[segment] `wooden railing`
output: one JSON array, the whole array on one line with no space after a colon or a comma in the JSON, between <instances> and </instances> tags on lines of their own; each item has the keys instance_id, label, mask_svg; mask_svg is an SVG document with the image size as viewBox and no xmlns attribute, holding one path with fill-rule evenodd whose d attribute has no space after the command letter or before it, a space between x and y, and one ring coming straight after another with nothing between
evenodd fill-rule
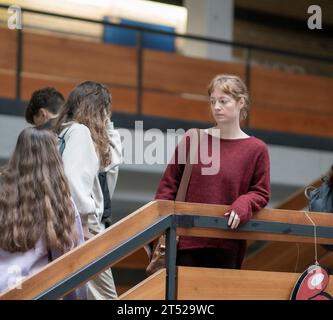
<instances>
[{"instance_id":1,"label":"wooden railing","mask_svg":"<svg viewBox=\"0 0 333 320\"><path fill-rule=\"evenodd\" d=\"M331 102L333 98L333 78L301 74L295 74L253 66L250 73L245 63L230 63L183 56L179 54L143 49L139 55L137 48L86 41L58 36L32 33L23 30L21 82L20 98L28 100L34 90L47 86L54 86L66 96L79 82L89 79L105 83L112 88L114 111L136 114L140 113L147 116L155 116L192 121L211 122L207 101L207 87L211 79L218 73L235 74L249 81L251 95L251 110L249 124L250 128L327 137L333 137L333 112ZM11 30L0 28L0 42L3 46L0 55L0 97L15 98L16 74L16 42L17 34Z\"/></svg>"},{"instance_id":2,"label":"wooden railing","mask_svg":"<svg viewBox=\"0 0 333 320\"><path fill-rule=\"evenodd\" d=\"M119 261L155 237L162 232L167 231L167 265L164 291L156 290L160 293L165 292L166 298L171 299L177 298L177 293L180 289L179 283L176 291L176 274L177 270L175 265L176 247L176 235L186 235L238 239L243 239L309 243L313 243L313 226L303 212L288 210L280 210L264 209L254 214L252 219L235 231L228 228L226 218L222 216L229 208L228 206L187 203L168 201L153 201L112 226L107 230L49 264L40 271L23 281L20 289L13 289L1 295L0 299L54 299L64 295L85 282L99 272ZM310 212L310 216L317 226L318 243L333 244L333 221L330 214Z\"/></svg>"},{"instance_id":3,"label":"wooden railing","mask_svg":"<svg viewBox=\"0 0 333 320\"><path fill-rule=\"evenodd\" d=\"M314 248L313 244L299 243L269 242L262 246L244 259L242 268L249 270L281 271L287 272L294 271L299 271L303 270L314 261ZM290 196L285 200L276 206L277 209L296 210L302 210L308 206L308 200L305 196L305 187L303 187ZM318 249L318 258L320 262L327 261L331 253L319 246ZM310 182L308 186L319 187L322 181L320 178Z\"/></svg>"},{"instance_id":4,"label":"wooden railing","mask_svg":"<svg viewBox=\"0 0 333 320\"><path fill-rule=\"evenodd\" d=\"M280 272L251 271L247 270L215 269L182 267L177 267L177 299L182 300L288 300L300 274L296 273ZM165 289L165 268L158 273L149 278L124 294L119 298L122 300L163 300ZM333 290L333 277L330 275L330 281L325 291L332 294Z\"/></svg>"},{"instance_id":5,"label":"wooden railing","mask_svg":"<svg viewBox=\"0 0 333 320\"><path fill-rule=\"evenodd\" d=\"M292 272L299 272L305 269L308 265L312 263L314 259L314 245L307 243L268 242L263 243L253 240L247 240L247 253L242 265L242 269L250 270ZM148 257L144 249L140 248L138 251L117 263L113 267L113 271L117 280L117 291L121 295L135 285L145 279L145 269L148 263ZM295 210L300 210L306 207L308 201L305 197L304 192L305 186L291 195L285 200L276 206L276 209ZM329 267L333 267L333 254L318 246L318 256L320 263ZM322 179L317 179L308 184L317 188L320 184ZM124 277L124 273L132 272L133 277Z\"/></svg>"}]
</instances>

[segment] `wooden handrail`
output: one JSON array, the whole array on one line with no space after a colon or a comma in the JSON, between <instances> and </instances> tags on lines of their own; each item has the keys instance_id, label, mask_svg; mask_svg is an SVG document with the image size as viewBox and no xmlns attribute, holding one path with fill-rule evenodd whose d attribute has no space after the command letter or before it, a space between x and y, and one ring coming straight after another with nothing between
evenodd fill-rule
<instances>
[{"instance_id":1,"label":"wooden handrail","mask_svg":"<svg viewBox=\"0 0 333 320\"><path fill-rule=\"evenodd\" d=\"M224 300L289 300L291 293L300 274L296 273L255 271L227 269L212 268L208 269L203 268L179 267L177 275L178 285L177 299L182 300L186 299L191 300L201 299L217 300L215 299ZM333 277L330 276L328 285L324 291L332 295L333 289Z\"/></svg>"},{"instance_id":2,"label":"wooden handrail","mask_svg":"<svg viewBox=\"0 0 333 320\"><path fill-rule=\"evenodd\" d=\"M144 299L153 300L164 300L165 296L166 269L163 268L135 286L119 297L120 300L146 300Z\"/></svg>"},{"instance_id":3,"label":"wooden handrail","mask_svg":"<svg viewBox=\"0 0 333 320\"><path fill-rule=\"evenodd\" d=\"M240 270L215 268L185 267L177 267L177 299L180 300L278 300L286 300L290 299L291 294L297 280L301 274L292 272L280 272ZM137 285L118 298L121 300L164 300L166 271L163 269L161 270ZM333 276L330 276L328 284L324 291L332 295L333 289Z\"/></svg>"},{"instance_id":4,"label":"wooden handrail","mask_svg":"<svg viewBox=\"0 0 333 320\"><path fill-rule=\"evenodd\" d=\"M150 226L154 224L164 216L171 215L193 215L205 217L210 216L219 217L230 208L228 206L188 203L158 200L151 202L109 228L105 231L91 239L77 248L65 254L58 259L47 265L42 270L23 281L21 289L13 289L1 295L0 299L32 299L64 280L117 247L121 246L128 239L145 230ZM285 235L261 232L251 232L239 230L234 231L230 230L218 230L202 228L177 228L177 234L200 236L212 236L222 238L256 239L275 240L278 238L283 241L313 242L313 236L301 236ZM304 213L290 210L284 210L264 209L254 215L253 219L249 223L255 223L255 221L279 222L290 224L311 225ZM316 213L314 212L309 214L318 226L333 227L333 222L330 214ZM333 238L318 238L318 243L333 243ZM125 257L120 257L119 261Z\"/></svg>"},{"instance_id":5,"label":"wooden handrail","mask_svg":"<svg viewBox=\"0 0 333 320\"><path fill-rule=\"evenodd\" d=\"M234 231L202 228L177 228L177 235L196 236L203 236L234 239L259 240L273 241L313 243L313 237L305 236L298 236L286 234L262 233L241 231L241 228ZM290 224L309 225L313 226L303 211L301 211L274 209L264 209L254 214L251 221L257 221L278 222ZM214 205L191 203L182 203L180 202L175 204L175 213L177 214L211 216L221 216L230 209L230 207L221 205ZM333 220L331 214L328 214L316 212L309 212L309 214L317 226L322 226L333 227ZM333 243L333 239L323 238L317 238L318 243Z\"/></svg>"},{"instance_id":6,"label":"wooden handrail","mask_svg":"<svg viewBox=\"0 0 333 320\"><path fill-rule=\"evenodd\" d=\"M292 270L296 264L303 270L313 259L313 246L309 244L299 244L291 245L279 242L268 243L260 245L258 248L245 258L242 266L246 269L257 270L261 268L265 270L287 271ZM301 210L308 206L308 200L305 196L304 192L307 186L319 187L325 174L319 178L311 182L306 186L301 188L292 194L286 199L280 203L274 208L278 209ZM327 253L318 246L318 255L319 259ZM302 261L297 262L297 252L301 252L302 256ZM277 258L280 256L279 252L283 253L284 257L295 257L287 259ZM272 255L276 257L276 259L272 259Z\"/></svg>"},{"instance_id":7,"label":"wooden handrail","mask_svg":"<svg viewBox=\"0 0 333 320\"><path fill-rule=\"evenodd\" d=\"M83 267L89 264L126 240L155 222L164 211L172 211L173 203L162 203L155 201L149 203L115 224L104 232L94 237L83 244L50 263L37 273L27 278L21 285L22 289L13 289L1 295L0 299L32 299L49 288L78 271Z\"/></svg>"},{"instance_id":8,"label":"wooden handrail","mask_svg":"<svg viewBox=\"0 0 333 320\"><path fill-rule=\"evenodd\" d=\"M295 224L311 225L310 221L302 211L289 210L275 209L263 209L258 212L254 213L252 220L257 220L286 223ZM176 214L196 215L209 216L220 216L227 212L231 207L223 205L201 204L202 203L175 202L174 210ZM333 227L333 222L332 215L319 212L309 212L312 219L313 219L317 226L326 226ZM166 201L160 200L161 203Z\"/></svg>"}]
</instances>

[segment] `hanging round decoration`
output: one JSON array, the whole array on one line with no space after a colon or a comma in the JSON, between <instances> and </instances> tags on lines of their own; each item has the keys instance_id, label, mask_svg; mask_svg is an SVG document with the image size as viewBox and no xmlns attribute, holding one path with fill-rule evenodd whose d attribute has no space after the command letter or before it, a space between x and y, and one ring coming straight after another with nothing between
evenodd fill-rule
<instances>
[{"instance_id":1,"label":"hanging round decoration","mask_svg":"<svg viewBox=\"0 0 333 320\"><path fill-rule=\"evenodd\" d=\"M332 300L333 298L332 296L324 291L328 284L329 280L329 276L326 270L319 265L311 265L304 271L298 279L292 291L290 299L293 300Z\"/></svg>"}]
</instances>

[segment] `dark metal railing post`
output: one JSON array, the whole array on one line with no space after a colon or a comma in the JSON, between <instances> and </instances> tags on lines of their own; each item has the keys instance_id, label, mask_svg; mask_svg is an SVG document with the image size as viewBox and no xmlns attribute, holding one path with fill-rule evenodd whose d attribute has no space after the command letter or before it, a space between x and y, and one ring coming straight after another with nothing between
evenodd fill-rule
<instances>
[{"instance_id":1,"label":"dark metal railing post","mask_svg":"<svg viewBox=\"0 0 333 320\"><path fill-rule=\"evenodd\" d=\"M245 70L245 80L248 90L249 94L251 90L251 65L252 51L250 47L249 46L246 50ZM247 117L245 121L245 126L248 128L250 124L250 110L249 108L248 111ZM248 107L250 108L250 106Z\"/></svg>"},{"instance_id":2,"label":"dark metal railing post","mask_svg":"<svg viewBox=\"0 0 333 320\"><path fill-rule=\"evenodd\" d=\"M137 34L137 115L142 115L142 98L143 94L142 90L143 86L143 31L138 29Z\"/></svg>"},{"instance_id":3,"label":"dark metal railing post","mask_svg":"<svg viewBox=\"0 0 333 320\"><path fill-rule=\"evenodd\" d=\"M175 216L172 216L173 220L171 224L171 227L166 230L166 300L175 300L176 298L177 283L176 268L176 260L177 248L176 231Z\"/></svg>"},{"instance_id":4,"label":"dark metal railing post","mask_svg":"<svg viewBox=\"0 0 333 320\"><path fill-rule=\"evenodd\" d=\"M21 100L21 77L23 62L22 63L23 51L23 33L22 29L18 28L17 30L16 47L16 100ZM22 12L22 17L23 15L23 10ZM23 28L23 23L22 26Z\"/></svg>"}]
</instances>

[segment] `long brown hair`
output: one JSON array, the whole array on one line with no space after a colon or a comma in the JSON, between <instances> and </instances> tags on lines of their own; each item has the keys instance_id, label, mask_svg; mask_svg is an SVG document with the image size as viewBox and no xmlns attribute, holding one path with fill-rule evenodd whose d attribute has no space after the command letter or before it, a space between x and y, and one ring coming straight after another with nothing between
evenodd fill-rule
<instances>
[{"instance_id":1,"label":"long brown hair","mask_svg":"<svg viewBox=\"0 0 333 320\"><path fill-rule=\"evenodd\" d=\"M70 94L65 104L60 112L55 128L55 132L58 134L62 131L66 122L73 120L86 126L89 128L95 147L100 159L101 165L104 167L108 166L111 162L111 156L109 146L110 141L109 140L106 128L107 119L110 117L111 101L111 95L107 87L99 83L91 81L85 81L77 86Z\"/></svg>"},{"instance_id":2,"label":"long brown hair","mask_svg":"<svg viewBox=\"0 0 333 320\"><path fill-rule=\"evenodd\" d=\"M45 237L48 249L58 249L63 252L69 249L73 246L76 237L75 222L75 213L66 177L64 173L62 161L57 148L57 138L55 134L46 130L41 130L34 128L26 128L20 134L13 154L7 165L0 173L0 248L12 252L24 252L34 247L41 237Z\"/></svg>"}]
</instances>

